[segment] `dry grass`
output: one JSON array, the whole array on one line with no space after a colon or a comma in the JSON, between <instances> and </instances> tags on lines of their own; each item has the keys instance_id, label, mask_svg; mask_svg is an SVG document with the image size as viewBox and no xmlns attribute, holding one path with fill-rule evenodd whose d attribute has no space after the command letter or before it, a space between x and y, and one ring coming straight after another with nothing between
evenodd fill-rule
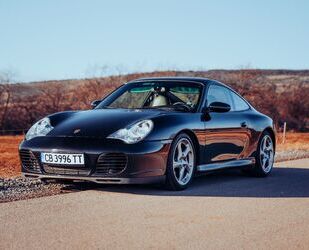
<instances>
[{"instance_id":1,"label":"dry grass","mask_svg":"<svg viewBox=\"0 0 309 250\"><path fill-rule=\"evenodd\" d=\"M11 177L20 175L20 162L18 152L18 148L19 144L23 138L23 136L0 136L0 177Z\"/></svg>"},{"instance_id":2,"label":"dry grass","mask_svg":"<svg viewBox=\"0 0 309 250\"><path fill-rule=\"evenodd\" d=\"M20 175L20 162L18 152L18 146L24 136L0 136L0 177L12 177ZM286 142L282 145L282 135L278 133L278 142L277 151L282 153L287 152L292 152L305 151L309 152L309 133L287 133Z\"/></svg>"},{"instance_id":3,"label":"dry grass","mask_svg":"<svg viewBox=\"0 0 309 250\"><path fill-rule=\"evenodd\" d=\"M285 144L281 142L283 141L282 134L278 134L277 137L277 144L278 142L277 151L280 152L289 150L290 151L294 150L309 151L309 133L288 133L287 132Z\"/></svg>"}]
</instances>

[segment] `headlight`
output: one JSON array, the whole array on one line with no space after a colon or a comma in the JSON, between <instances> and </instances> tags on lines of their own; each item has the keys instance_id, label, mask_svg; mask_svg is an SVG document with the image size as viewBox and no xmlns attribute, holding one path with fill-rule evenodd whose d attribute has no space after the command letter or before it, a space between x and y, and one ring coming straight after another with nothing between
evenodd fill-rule
<instances>
[{"instance_id":1,"label":"headlight","mask_svg":"<svg viewBox=\"0 0 309 250\"><path fill-rule=\"evenodd\" d=\"M144 139L151 131L153 127L153 122L150 120L144 120L134 124L133 126L119 130L107 137L107 138L118 139L122 140L123 141L128 144L131 144L136 143Z\"/></svg>"},{"instance_id":2,"label":"headlight","mask_svg":"<svg viewBox=\"0 0 309 250\"><path fill-rule=\"evenodd\" d=\"M26 135L26 140L29 140L35 137L40 136L44 136L48 134L53 128L50 123L50 119L48 118L43 118L32 126L28 131Z\"/></svg>"}]
</instances>

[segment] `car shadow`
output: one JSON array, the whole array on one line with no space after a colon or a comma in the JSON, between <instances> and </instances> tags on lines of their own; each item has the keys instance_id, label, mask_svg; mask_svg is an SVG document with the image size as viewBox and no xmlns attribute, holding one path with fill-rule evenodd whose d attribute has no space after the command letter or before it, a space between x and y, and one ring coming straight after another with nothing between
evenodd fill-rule
<instances>
[{"instance_id":1,"label":"car shadow","mask_svg":"<svg viewBox=\"0 0 309 250\"><path fill-rule=\"evenodd\" d=\"M298 197L309 197L309 169L301 168L274 168L270 176L266 178L249 177L243 174L238 170L227 170L201 176L195 178L193 182L189 188L183 191L168 191L159 185L109 185L87 184L82 184L80 189L85 190L94 189L98 191L110 192L127 193L141 195L170 196L194 196L217 197L248 197L267 198Z\"/></svg>"}]
</instances>

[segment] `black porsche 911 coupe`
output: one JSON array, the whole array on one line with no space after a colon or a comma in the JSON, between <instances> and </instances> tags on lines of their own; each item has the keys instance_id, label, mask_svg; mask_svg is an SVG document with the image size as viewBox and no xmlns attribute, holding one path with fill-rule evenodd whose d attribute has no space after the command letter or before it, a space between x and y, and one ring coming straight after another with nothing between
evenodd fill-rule
<instances>
[{"instance_id":1,"label":"black porsche 911 coupe","mask_svg":"<svg viewBox=\"0 0 309 250\"><path fill-rule=\"evenodd\" d=\"M44 179L57 179L91 181L99 183L116 183L120 184L162 182L171 190L181 190L187 188L197 173L220 169L237 167L250 174L263 177L269 175L273 166L276 142L274 125L272 119L256 111L251 105L232 89L217 81L203 78L178 78L147 78L135 80L123 85L102 100L97 100L92 103L92 110L62 112L50 115L35 123L29 130L19 148L23 176Z\"/></svg>"}]
</instances>

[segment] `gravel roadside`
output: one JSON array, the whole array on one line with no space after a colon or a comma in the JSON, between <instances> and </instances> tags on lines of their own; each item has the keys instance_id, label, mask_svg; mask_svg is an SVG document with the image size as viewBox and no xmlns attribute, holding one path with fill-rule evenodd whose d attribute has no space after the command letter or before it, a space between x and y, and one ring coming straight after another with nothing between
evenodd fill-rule
<instances>
[{"instance_id":1,"label":"gravel roadside","mask_svg":"<svg viewBox=\"0 0 309 250\"><path fill-rule=\"evenodd\" d=\"M309 158L309 151L307 150L284 150L286 151L282 151L276 152L276 154L275 158L276 162L289 161L293 160Z\"/></svg>"},{"instance_id":2,"label":"gravel roadside","mask_svg":"<svg viewBox=\"0 0 309 250\"><path fill-rule=\"evenodd\" d=\"M62 184L54 183L49 183L47 184L41 181L42 180L27 178L18 177L14 178L0 178L0 202L6 202L26 199L52 195L70 192L70 188L73 192L74 188L73 185Z\"/></svg>"}]
</instances>

